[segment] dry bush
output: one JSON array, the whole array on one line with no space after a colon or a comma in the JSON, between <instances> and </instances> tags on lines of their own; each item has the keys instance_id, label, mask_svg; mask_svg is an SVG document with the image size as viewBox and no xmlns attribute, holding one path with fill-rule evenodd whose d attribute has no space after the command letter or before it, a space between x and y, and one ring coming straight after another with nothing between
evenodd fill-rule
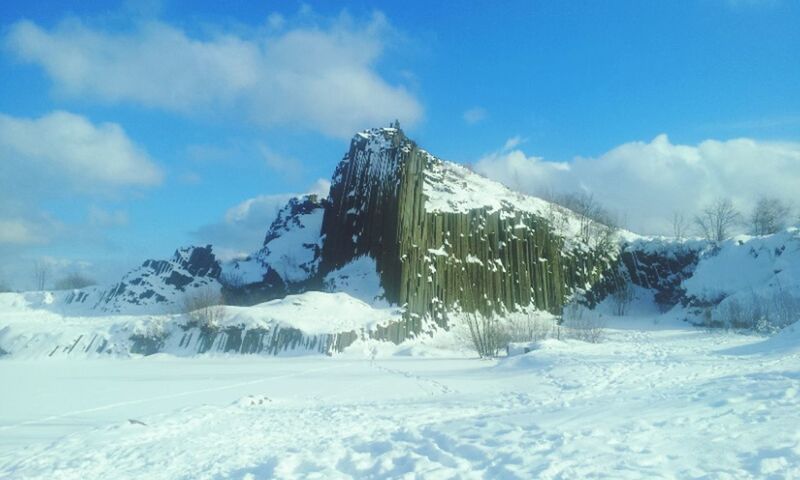
<instances>
[{"instance_id":1,"label":"dry bush","mask_svg":"<svg viewBox=\"0 0 800 480\"><path fill-rule=\"evenodd\" d=\"M587 309L576 302L572 302L564 307L563 321L564 333L559 333L559 337L563 335L581 341L592 343L600 343L603 339L605 335L605 327L604 323L600 317L593 314L588 314Z\"/></svg>"},{"instance_id":2,"label":"dry bush","mask_svg":"<svg viewBox=\"0 0 800 480\"><path fill-rule=\"evenodd\" d=\"M229 271L220 276L219 281L226 287L237 289L242 287L246 284L244 277L242 273L238 271Z\"/></svg>"},{"instance_id":3,"label":"dry bush","mask_svg":"<svg viewBox=\"0 0 800 480\"><path fill-rule=\"evenodd\" d=\"M752 235L767 235L776 233L784 229L791 215L791 207L779 199L775 198L762 196L758 200L749 218L749 228Z\"/></svg>"},{"instance_id":4,"label":"dry bush","mask_svg":"<svg viewBox=\"0 0 800 480\"><path fill-rule=\"evenodd\" d=\"M485 316L479 313L467 313L465 321L469 330L470 339L473 347L481 358L493 358L497 357L501 349L505 347L508 343L503 327L498 317L492 314Z\"/></svg>"},{"instance_id":5,"label":"dry bush","mask_svg":"<svg viewBox=\"0 0 800 480\"><path fill-rule=\"evenodd\" d=\"M508 343L513 342L534 342L548 338L550 335L554 325L554 321L549 318L545 319L530 313L526 315L522 316L515 316L508 319L505 325L505 339Z\"/></svg>"},{"instance_id":6,"label":"dry bush","mask_svg":"<svg viewBox=\"0 0 800 480\"><path fill-rule=\"evenodd\" d=\"M624 279L623 279L617 283L617 287L611 295L615 315L619 316L623 316L627 313L628 309L634 298L634 291L632 285Z\"/></svg>"},{"instance_id":7,"label":"dry bush","mask_svg":"<svg viewBox=\"0 0 800 480\"><path fill-rule=\"evenodd\" d=\"M754 292L746 302L736 298L731 298L720 304L706 320L705 327L718 327L751 330L762 333L772 333L784 327L797 321L800 317L800 300L788 293L780 290L767 297L756 295Z\"/></svg>"},{"instance_id":8,"label":"dry bush","mask_svg":"<svg viewBox=\"0 0 800 480\"><path fill-rule=\"evenodd\" d=\"M727 239L730 235L730 230L740 222L741 216L739 212L735 209L731 200L726 198L720 198L710 205L703 209L701 213L695 216L695 224L704 238L711 242L721 242Z\"/></svg>"},{"instance_id":9,"label":"dry bush","mask_svg":"<svg viewBox=\"0 0 800 480\"><path fill-rule=\"evenodd\" d=\"M224 317L224 299L221 293L209 286L187 294L184 298L183 311L196 325L202 328L216 328Z\"/></svg>"}]
</instances>

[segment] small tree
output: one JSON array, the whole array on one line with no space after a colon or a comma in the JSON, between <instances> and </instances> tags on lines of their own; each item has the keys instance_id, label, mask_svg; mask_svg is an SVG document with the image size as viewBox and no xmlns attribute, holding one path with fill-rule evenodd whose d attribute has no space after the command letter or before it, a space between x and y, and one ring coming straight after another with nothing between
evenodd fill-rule
<instances>
[{"instance_id":1,"label":"small tree","mask_svg":"<svg viewBox=\"0 0 800 480\"><path fill-rule=\"evenodd\" d=\"M592 194L584 192L578 192L556 196L554 202L576 213L579 221L579 236L585 243L597 248L608 248L613 242L613 235L618 229L618 224L613 215L596 200Z\"/></svg>"},{"instance_id":2,"label":"small tree","mask_svg":"<svg viewBox=\"0 0 800 480\"><path fill-rule=\"evenodd\" d=\"M224 302L223 296L210 286L206 286L186 295L184 299L184 311L192 321L196 323L199 327L211 329L216 328L224 317L224 307L222 306Z\"/></svg>"},{"instance_id":3,"label":"small tree","mask_svg":"<svg viewBox=\"0 0 800 480\"><path fill-rule=\"evenodd\" d=\"M566 335L571 338L590 343L600 343L603 339L605 332L604 325L599 318L593 315L586 315L587 311L579 302L573 300L564 306L562 321L559 325L558 338L560 339L562 335L560 328L561 326L565 327Z\"/></svg>"},{"instance_id":4,"label":"small tree","mask_svg":"<svg viewBox=\"0 0 800 480\"><path fill-rule=\"evenodd\" d=\"M708 241L719 242L723 241L729 237L731 228L735 226L740 220L740 213L734 208L730 199L725 198L723 199L718 199L712 204L704 209L700 214L695 217L695 223L701 233Z\"/></svg>"},{"instance_id":5,"label":"small tree","mask_svg":"<svg viewBox=\"0 0 800 480\"><path fill-rule=\"evenodd\" d=\"M634 291L631 285L625 278L618 280L615 291L611 295L613 301L614 313L618 316L623 316L627 313L628 309L634 298Z\"/></svg>"},{"instance_id":6,"label":"small tree","mask_svg":"<svg viewBox=\"0 0 800 480\"><path fill-rule=\"evenodd\" d=\"M749 221L750 233L754 235L767 235L777 233L785 228L787 221L791 214L791 210L789 206L777 198L766 197L762 196L758 200L750 216Z\"/></svg>"},{"instance_id":7,"label":"small tree","mask_svg":"<svg viewBox=\"0 0 800 480\"><path fill-rule=\"evenodd\" d=\"M38 291L42 291L44 290L50 275L50 267L45 263L41 261L34 262L33 271L34 288Z\"/></svg>"},{"instance_id":8,"label":"small tree","mask_svg":"<svg viewBox=\"0 0 800 480\"><path fill-rule=\"evenodd\" d=\"M674 237L679 240L683 240L686 236L687 232L689 228L689 223L683 212L675 211L672 217L672 229Z\"/></svg>"},{"instance_id":9,"label":"small tree","mask_svg":"<svg viewBox=\"0 0 800 480\"><path fill-rule=\"evenodd\" d=\"M476 351L481 358L493 358L497 357L501 349L507 345L504 332L497 315L491 313L487 315L483 315L478 312L466 314L466 322L469 329L470 338Z\"/></svg>"},{"instance_id":10,"label":"small tree","mask_svg":"<svg viewBox=\"0 0 800 480\"><path fill-rule=\"evenodd\" d=\"M86 276L76 272L74 272L55 282L55 288L58 290L80 289L97 284L94 280Z\"/></svg>"}]
</instances>

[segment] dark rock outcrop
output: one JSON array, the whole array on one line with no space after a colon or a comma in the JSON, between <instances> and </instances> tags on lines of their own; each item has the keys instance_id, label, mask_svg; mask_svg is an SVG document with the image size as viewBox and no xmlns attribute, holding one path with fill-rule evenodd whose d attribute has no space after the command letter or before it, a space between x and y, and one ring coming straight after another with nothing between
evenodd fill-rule
<instances>
[{"instance_id":1,"label":"dark rock outcrop","mask_svg":"<svg viewBox=\"0 0 800 480\"><path fill-rule=\"evenodd\" d=\"M566 298L577 289L593 286L616 259L613 251L591 247L557 231L549 214L565 218L568 225L571 213L542 201L516 194L461 167L441 160L420 149L397 128L383 128L360 133L352 140L350 149L335 171L322 227L323 244L320 270L323 275L365 255L374 257L387 300L407 308L407 322L402 330L391 334L397 340L420 332L424 318L434 319L440 326L446 326L448 310L455 308L485 313L512 310L528 305L558 313Z\"/></svg>"},{"instance_id":2,"label":"dark rock outcrop","mask_svg":"<svg viewBox=\"0 0 800 480\"><path fill-rule=\"evenodd\" d=\"M267 231L262 248L245 259L237 260L225 265L225 272L221 279L224 286L223 294L229 303L241 305L254 304L306 290L310 285L319 286L318 271L320 252L320 231L325 202L316 195L307 195L291 199L279 212Z\"/></svg>"},{"instance_id":3,"label":"dark rock outcrop","mask_svg":"<svg viewBox=\"0 0 800 480\"><path fill-rule=\"evenodd\" d=\"M139 267L126 274L119 282L104 290L94 287L70 292L65 299L65 304L74 306L83 305L102 312L113 313L125 312L130 306L149 307L155 311L163 311L178 308L187 291L204 288L219 289L218 279L221 273L221 265L214 255L211 245L203 247L187 247L178 249L170 260L147 260Z\"/></svg>"}]
</instances>

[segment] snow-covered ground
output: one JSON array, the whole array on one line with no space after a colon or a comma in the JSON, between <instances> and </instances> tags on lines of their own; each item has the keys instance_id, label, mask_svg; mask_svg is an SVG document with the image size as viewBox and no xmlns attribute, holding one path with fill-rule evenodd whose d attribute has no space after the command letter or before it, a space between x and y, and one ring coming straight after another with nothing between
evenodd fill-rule
<instances>
[{"instance_id":1,"label":"snow-covered ground","mask_svg":"<svg viewBox=\"0 0 800 480\"><path fill-rule=\"evenodd\" d=\"M148 357L0 359L0 478L86 479L91 478L582 478L800 478L800 330L787 330L773 338L704 331L661 316L615 319L601 344L547 339L529 354L493 361L480 361L454 348L444 338L435 345L384 347L358 343L342 355L278 358L240 355L181 358L160 354Z\"/></svg>"}]
</instances>

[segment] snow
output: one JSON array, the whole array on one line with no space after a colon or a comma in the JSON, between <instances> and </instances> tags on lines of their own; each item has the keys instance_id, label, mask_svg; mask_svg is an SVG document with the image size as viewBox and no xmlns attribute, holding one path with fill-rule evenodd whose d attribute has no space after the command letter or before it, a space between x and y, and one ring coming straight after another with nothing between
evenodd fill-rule
<instances>
[{"instance_id":1,"label":"snow","mask_svg":"<svg viewBox=\"0 0 800 480\"><path fill-rule=\"evenodd\" d=\"M239 281L243 284L248 284L257 283L263 280L264 275L267 268L257 256L253 256L242 259L239 259L221 264L222 270L222 278L227 279L234 279Z\"/></svg>"},{"instance_id":2,"label":"snow","mask_svg":"<svg viewBox=\"0 0 800 480\"><path fill-rule=\"evenodd\" d=\"M781 233L762 237L740 237L723 242L717 251L705 255L698 264L691 278L683 282L688 294L703 298L711 298L728 296L734 294L766 294L779 289L800 294L800 229L791 228Z\"/></svg>"},{"instance_id":3,"label":"snow","mask_svg":"<svg viewBox=\"0 0 800 480\"><path fill-rule=\"evenodd\" d=\"M377 267L374 259L365 255L356 258L339 269L329 272L322 281L329 292L345 292L351 296L373 305L388 305L384 298L384 290L381 285L380 277L377 271Z\"/></svg>"},{"instance_id":4,"label":"snow","mask_svg":"<svg viewBox=\"0 0 800 480\"><path fill-rule=\"evenodd\" d=\"M139 358L0 360L0 381L15 388L4 389L0 421L0 477L5 478L462 478L797 478L800 474L800 373L800 353L766 347L764 338L694 329L665 317L622 318L626 328L609 328L604 343L546 340L530 353L496 361L482 361L433 345L417 344L418 350L439 353L426 356L408 356L410 345L359 345L336 357L273 358L234 356L179 358L166 355ZM754 352L731 354L731 350L746 348Z\"/></svg>"},{"instance_id":5,"label":"snow","mask_svg":"<svg viewBox=\"0 0 800 480\"><path fill-rule=\"evenodd\" d=\"M250 328L265 327L275 324L298 329L309 335L368 330L373 330L377 327L399 319L401 311L391 308L376 308L343 292L333 293L310 291L302 294L289 296L250 307L226 307L230 315L225 322L230 325L246 325Z\"/></svg>"},{"instance_id":6,"label":"snow","mask_svg":"<svg viewBox=\"0 0 800 480\"><path fill-rule=\"evenodd\" d=\"M454 163L440 160L428 154L430 158L423 188L423 193L427 198L425 207L427 211L436 212L450 212L465 213L475 209L486 208L490 212L511 208L515 208L527 211L543 217L550 211L551 204L541 199L512 191L503 185L473 172L465 167Z\"/></svg>"},{"instance_id":7,"label":"snow","mask_svg":"<svg viewBox=\"0 0 800 480\"><path fill-rule=\"evenodd\" d=\"M197 355L197 343L191 343L183 337L192 338L198 343L197 328L186 329L190 319L185 314L90 316L76 316L43 309L41 303L29 302L30 295L3 292L0 296L0 350L13 358L28 359L59 357L80 358L130 357L134 335L159 338L163 344L160 351L176 355ZM242 330L261 329L273 331L280 329L295 329L307 337L353 332L360 334L400 318L401 310L384 305L373 306L342 292L333 293L311 291L248 307L219 306L220 312L215 321L217 329L237 328ZM293 350L289 349L282 353L289 355L316 354L317 350L306 350L300 345Z\"/></svg>"},{"instance_id":8,"label":"snow","mask_svg":"<svg viewBox=\"0 0 800 480\"><path fill-rule=\"evenodd\" d=\"M324 211L321 207L308 214L296 216L298 225L294 225L282 232L280 236L269 241L265 246L259 258L265 264L273 268L285 282L291 283L299 282L308 279L311 273L315 268L316 253L314 248L307 248L311 246L316 246L319 242Z\"/></svg>"}]
</instances>

